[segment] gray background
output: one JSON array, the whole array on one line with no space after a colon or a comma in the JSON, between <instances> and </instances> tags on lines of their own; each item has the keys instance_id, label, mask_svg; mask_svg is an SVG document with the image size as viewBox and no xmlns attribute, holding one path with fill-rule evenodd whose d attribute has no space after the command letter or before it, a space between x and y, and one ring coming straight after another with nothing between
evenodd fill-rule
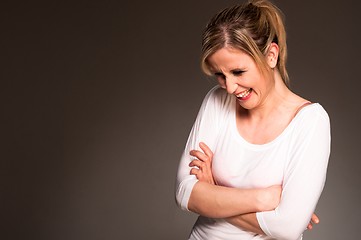
<instances>
[{"instance_id":1,"label":"gray background","mask_svg":"<svg viewBox=\"0 0 361 240\"><path fill-rule=\"evenodd\" d=\"M208 19L217 11L238 1L205 0L193 1L35 1L3 3L1 10L1 76L1 152L0 239L71 239L186 239L196 216L179 210L174 203L174 182L178 160L203 97L214 84L202 74L199 68L200 38L202 30ZM337 1L280 1L273 1L285 12L288 35L289 55L288 67L293 90L314 102L320 102L329 113L332 124L332 153L329 166L327 183L317 209L322 222L314 231L306 233L305 239L358 239L360 209L360 112L359 108L360 54L360 2L351 0Z\"/></svg>"}]
</instances>

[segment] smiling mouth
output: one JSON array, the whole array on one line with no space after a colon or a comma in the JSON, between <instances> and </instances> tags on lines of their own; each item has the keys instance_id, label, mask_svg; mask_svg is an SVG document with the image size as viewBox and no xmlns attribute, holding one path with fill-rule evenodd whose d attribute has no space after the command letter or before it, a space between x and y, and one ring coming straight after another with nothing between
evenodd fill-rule
<instances>
[{"instance_id":1,"label":"smiling mouth","mask_svg":"<svg viewBox=\"0 0 361 240\"><path fill-rule=\"evenodd\" d=\"M238 94L236 94L236 97L241 100L243 100L247 99L247 98L250 94L252 91L252 89L247 89L249 90L246 90Z\"/></svg>"}]
</instances>

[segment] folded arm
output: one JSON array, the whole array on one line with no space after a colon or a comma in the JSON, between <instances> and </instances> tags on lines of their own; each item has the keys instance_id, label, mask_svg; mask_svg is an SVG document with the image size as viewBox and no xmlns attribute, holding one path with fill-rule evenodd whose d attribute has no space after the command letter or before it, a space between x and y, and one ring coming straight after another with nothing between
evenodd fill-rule
<instances>
[{"instance_id":1,"label":"folded arm","mask_svg":"<svg viewBox=\"0 0 361 240\"><path fill-rule=\"evenodd\" d=\"M299 239L306 228L312 229L312 224L320 222L318 218L314 213L319 198L323 189L326 177L327 167L330 150L330 129L328 117L324 112L318 112L310 118L303 118L305 129L299 129L299 133L295 136L289 162L285 169L285 174L282 189L282 196L279 206L275 209L271 211L265 211L244 215L237 216L226 219L231 223L243 229L249 230L253 232L270 236L277 239Z\"/></svg>"},{"instance_id":2,"label":"folded arm","mask_svg":"<svg viewBox=\"0 0 361 240\"><path fill-rule=\"evenodd\" d=\"M188 209L203 216L214 218L225 218L235 216L246 213L271 210L278 204L281 187L275 186L264 189L241 189L219 186L199 181L195 185L192 191L188 204Z\"/></svg>"},{"instance_id":3,"label":"folded arm","mask_svg":"<svg viewBox=\"0 0 361 240\"><path fill-rule=\"evenodd\" d=\"M211 164L213 153L206 144L200 142L200 147L202 151L196 150L191 150L190 155L196 158L188 165L193 167L190 173L196 176L199 181L193 187L188 204L188 209L203 216L215 218L225 218L235 216L246 213L261 211L273 210L278 205L280 198L281 186L273 186L268 188L258 189L240 189L215 185L211 171Z\"/></svg>"},{"instance_id":4,"label":"folded arm","mask_svg":"<svg viewBox=\"0 0 361 240\"><path fill-rule=\"evenodd\" d=\"M194 187L190 198L188 208L192 211L204 216L215 218L224 218L229 222L234 225L248 231L263 235L272 235L269 232L275 229L273 227L266 232L262 228L258 221L263 221L261 213L266 211L273 214L271 220L276 221L281 225L283 230L276 237L280 239L297 239L306 228L312 229L312 224L320 222L318 218L311 210L312 217L307 217L308 210L304 214L292 215L292 212L302 212L308 207L314 206L318 199L321 190L316 187L322 185L323 176L322 171L326 166L319 160L310 167L306 163L300 164L289 164L291 169L289 173L285 178L285 182L284 186L291 188L284 192L285 196L283 196L284 201L279 204L278 209L272 210L278 205L281 188L276 186L266 189L241 189L224 187L215 185L211 169L212 151L204 143L200 143L200 147L202 151L194 150L189 153L196 158L188 165L195 168L191 169L191 174L196 176L199 181ZM299 178L306 176L305 169L314 169L307 172L314 176L309 184L313 184L316 188L311 192L316 192L316 196L311 196L311 202L305 206L296 206L301 201L295 201L292 195L302 190L302 187L295 188L294 181L299 182ZM296 227L290 227L284 228L290 222L295 223ZM290 202L289 198L293 207L282 211ZM306 215L307 225L297 224L305 219ZM273 206L271 205L266 206L267 201L265 197L268 196L268 203L272 202ZM307 147L312 151L313 144ZM307 186L307 181L302 180ZM321 156L314 154L316 158ZM272 211L265 209L270 207ZM311 189L311 186L305 189ZM240 212L241 214L233 215ZM258 212L259 216L254 212ZM291 231L286 230L292 228ZM298 207L302 210L297 210ZM265 221L263 226L265 227Z\"/></svg>"},{"instance_id":5,"label":"folded arm","mask_svg":"<svg viewBox=\"0 0 361 240\"><path fill-rule=\"evenodd\" d=\"M251 213L247 214L244 214L237 216L226 218L227 221L232 224L244 230L246 230L257 234L264 235L265 235L258 222L257 218L256 213ZM317 215L316 214L312 214L312 216L307 226L307 230L312 230L314 224L318 224L320 221Z\"/></svg>"}]
</instances>

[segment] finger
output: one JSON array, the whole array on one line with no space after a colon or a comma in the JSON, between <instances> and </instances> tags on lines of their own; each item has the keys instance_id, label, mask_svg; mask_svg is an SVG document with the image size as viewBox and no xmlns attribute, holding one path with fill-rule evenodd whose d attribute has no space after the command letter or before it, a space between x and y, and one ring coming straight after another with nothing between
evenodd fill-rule
<instances>
[{"instance_id":1,"label":"finger","mask_svg":"<svg viewBox=\"0 0 361 240\"><path fill-rule=\"evenodd\" d=\"M202 181L203 177L203 175L202 171L196 168L192 168L194 169L191 169L190 173L191 175L195 175L198 180Z\"/></svg>"},{"instance_id":2,"label":"finger","mask_svg":"<svg viewBox=\"0 0 361 240\"><path fill-rule=\"evenodd\" d=\"M200 142L199 147L200 145L200 147L208 157L212 158L213 157L213 153L209 147L203 142Z\"/></svg>"},{"instance_id":3,"label":"finger","mask_svg":"<svg viewBox=\"0 0 361 240\"><path fill-rule=\"evenodd\" d=\"M190 172L191 175L196 175L200 173L201 171L200 170L196 168L192 168Z\"/></svg>"},{"instance_id":4,"label":"finger","mask_svg":"<svg viewBox=\"0 0 361 240\"><path fill-rule=\"evenodd\" d=\"M316 224L318 224L320 221L317 215L315 214L313 214L311 218L311 221Z\"/></svg>"},{"instance_id":5,"label":"finger","mask_svg":"<svg viewBox=\"0 0 361 240\"><path fill-rule=\"evenodd\" d=\"M210 159L210 157L209 157L204 153L200 151L196 150L192 150L191 152L190 150L190 155L195 157L202 161L209 161Z\"/></svg>"},{"instance_id":6,"label":"finger","mask_svg":"<svg viewBox=\"0 0 361 240\"><path fill-rule=\"evenodd\" d=\"M190 167L194 167L203 168L204 166L204 162L203 162L199 160L195 159L196 160L191 161L189 164Z\"/></svg>"},{"instance_id":7,"label":"finger","mask_svg":"<svg viewBox=\"0 0 361 240\"><path fill-rule=\"evenodd\" d=\"M312 230L313 226L310 222L307 227L308 230Z\"/></svg>"}]
</instances>

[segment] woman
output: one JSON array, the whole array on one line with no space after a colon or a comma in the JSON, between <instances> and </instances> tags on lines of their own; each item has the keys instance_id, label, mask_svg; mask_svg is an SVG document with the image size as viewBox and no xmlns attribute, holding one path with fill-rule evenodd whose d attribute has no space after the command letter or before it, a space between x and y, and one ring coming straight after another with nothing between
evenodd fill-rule
<instances>
[{"instance_id":1,"label":"woman","mask_svg":"<svg viewBox=\"0 0 361 240\"><path fill-rule=\"evenodd\" d=\"M312 229L312 222L318 222L318 218L313 214L324 185L330 149L330 128L328 115L320 104L311 102L293 93L288 87L288 76L285 66L287 53L285 31L280 11L267 0L254 0L242 5L235 6L224 10L211 19L204 32L202 46L202 68L206 74L215 76L219 84L208 93L204 100L187 142L178 170L176 196L177 203L184 209L194 212L200 215L191 232L190 239L222 240L243 239L302 239L302 233L307 227Z\"/></svg>"}]
</instances>

